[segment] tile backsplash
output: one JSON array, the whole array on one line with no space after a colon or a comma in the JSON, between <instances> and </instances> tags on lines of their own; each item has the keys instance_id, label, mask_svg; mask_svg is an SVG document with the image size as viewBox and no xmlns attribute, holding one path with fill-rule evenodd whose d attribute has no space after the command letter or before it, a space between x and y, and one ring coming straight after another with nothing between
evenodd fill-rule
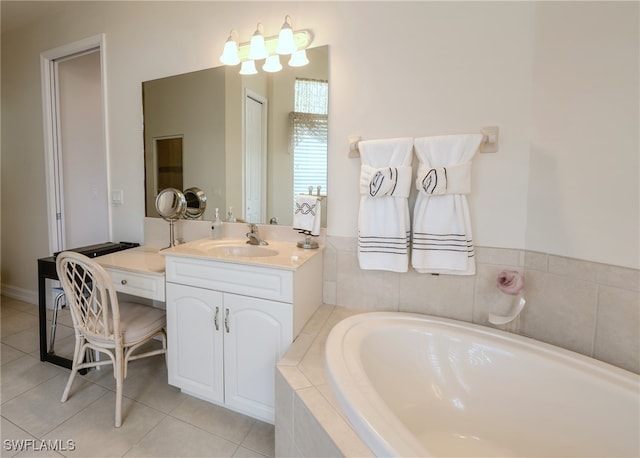
<instances>
[{"instance_id":1,"label":"tile backsplash","mask_svg":"<svg viewBox=\"0 0 640 458\"><path fill-rule=\"evenodd\" d=\"M411 269L406 273L361 270L357 264L357 238L327 236L326 240L323 299L325 303L359 310L416 312L492 326L488 321L489 313L506 314L514 304L515 297L502 294L495 286L496 276L504 269L524 271L526 305L520 316L513 322L499 328L593 357L636 373L640 373L640 270L602 264L523 250L482 247L476 247L477 273L473 276L460 276L419 274Z\"/></svg>"}]
</instances>

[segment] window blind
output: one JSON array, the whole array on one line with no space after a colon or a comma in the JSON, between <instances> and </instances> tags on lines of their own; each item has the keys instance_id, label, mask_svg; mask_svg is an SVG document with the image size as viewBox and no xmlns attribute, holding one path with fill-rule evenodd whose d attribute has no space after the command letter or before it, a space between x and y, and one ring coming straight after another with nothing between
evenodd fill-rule
<instances>
[{"instance_id":1,"label":"window blind","mask_svg":"<svg viewBox=\"0 0 640 458\"><path fill-rule=\"evenodd\" d=\"M327 151L328 129L328 83L324 81L301 79L297 79L295 85L295 111L290 114L291 137L290 142L290 152L293 156L294 176L294 196L298 194L307 194L311 185L315 194L317 190L320 185L322 195L327 195Z\"/></svg>"}]
</instances>

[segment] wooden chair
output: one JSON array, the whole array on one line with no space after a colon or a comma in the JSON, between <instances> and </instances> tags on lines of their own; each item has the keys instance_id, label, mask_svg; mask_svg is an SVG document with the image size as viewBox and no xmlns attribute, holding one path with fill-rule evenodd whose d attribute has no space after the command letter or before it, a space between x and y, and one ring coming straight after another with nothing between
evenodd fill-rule
<instances>
[{"instance_id":1,"label":"wooden chair","mask_svg":"<svg viewBox=\"0 0 640 458\"><path fill-rule=\"evenodd\" d=\"M164 354L166 363L166 316L164 310L141 304L130 302L119 302L113 282L104 268L90 258L76 252L66 251L57 255L56 264L58 276L66 295L74 326L76 340L71 372L61 400L66 401L77 372L81 369L109 364L113 364L114 376L116 380L116 393L115 426L120 428L122 421L122 406L123 382L127 375L127 366L129 361L153 355ZM162 348L133 355L134 351L157 336L161 336ZM110 360L85 361L85 353L87 349L106 354Z\"/></svg>"}]
</instances>

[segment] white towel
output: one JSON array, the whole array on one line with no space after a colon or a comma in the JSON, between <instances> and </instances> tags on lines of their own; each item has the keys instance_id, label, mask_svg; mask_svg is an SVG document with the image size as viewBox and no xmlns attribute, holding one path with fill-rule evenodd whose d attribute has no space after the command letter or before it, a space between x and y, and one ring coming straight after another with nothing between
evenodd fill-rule
<instances>
[{"instance_id":1,"label":"white towel","mask_svg":"<svg viewBox=\"0 0 640 458\"><path fill-rule=\"evenodd\" d=\"M358 224L358 256L360 268L366 270L384 270L398 272L408 272L410 229L410 218L407 198L411 188L412 137L392 139L363 141L358 144L362 163L360 181L361 193Z\"/></svg>"},{"instance_id":2,"label":"white towel","mask_svg":"<svg viewBox=\"0 0 640 458\"><path fill-rule=\"evenodd\" d=\"M476 153L482 140L482 134L469 134L418 138L413 142L419 163L416 187L419 191L414 208L412 256L412 265L418 273L438 273L458 275L475 275L475 259L470 215L466 195L470 192L471 160Z\"/></svg>"},{"instance_id":3,"label":"white towel","mask_svg":"<svg viewBox=\"0 0 640 458\"><path fill-rule=\"evenodd\" d=\"M297 195L295 199L294 219L293 224L294 229L302 231L311 235L316 236L320 234L321 220L321 209L322 211L321 200L317 196L307 195Z\"/></svg>"}]
</instances>

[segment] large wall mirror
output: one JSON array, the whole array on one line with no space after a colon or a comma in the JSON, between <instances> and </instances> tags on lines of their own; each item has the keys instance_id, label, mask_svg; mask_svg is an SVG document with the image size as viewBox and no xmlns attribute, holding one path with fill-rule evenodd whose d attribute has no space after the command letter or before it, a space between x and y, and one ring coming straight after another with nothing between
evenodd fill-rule
<instances>
[{"instance_id":1,"label":"large wall mirror","mask_svg":"<svg viewBox=\"0 0 640 458\"><path fill-rule=\"evenodd\" d=\"M161 190L168 187L179 189L200 187L208 199L204 220L213 220L216 207L225 220L230 207L238 220L256 223L273 223L293 225L294 194L307 193L311 186L314 194L327 195L326 139L328 132L327 102L328 96L328 46L307 49L309 65L292 69L283 62L283 69L276 73L259 72L255 75L239 75L239 67L220 67L143 82L146 216L158 217L154 201ZM316 108L312 106L324 97L324 107ZM325 228L327 211L323 211L323 225ZM323 201L324 208L330 202L326 197Z\"/></svg>"}]
</instances>

